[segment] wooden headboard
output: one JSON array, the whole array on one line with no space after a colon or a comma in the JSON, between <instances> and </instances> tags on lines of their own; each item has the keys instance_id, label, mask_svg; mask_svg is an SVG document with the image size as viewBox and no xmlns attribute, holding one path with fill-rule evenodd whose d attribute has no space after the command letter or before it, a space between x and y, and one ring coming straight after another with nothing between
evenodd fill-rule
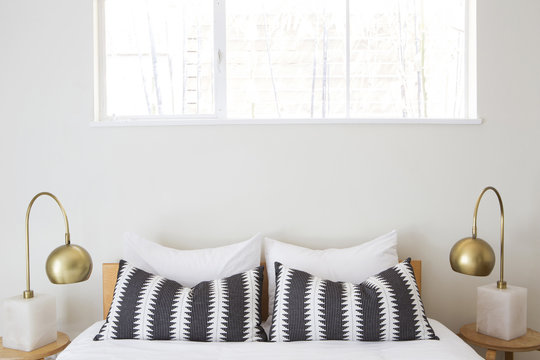
<instances>
[{"instance_id":1,"label":"wooden headboard","mask_svg":"<svg viewBox=\"0 0 540 360\"><path fill-rule=\"evenodd\" d=\"M114 289L116 282L119 265L118 263L103 263L102 267L103 277L103 318L106 318L113 299ZM264 270L262 302L262 318L266 319L268 312L268 283L266 271L266 265ZM412 260L411 262L417 282L420 293L421 293L421 267L422 265L420 260ZM265 265L263 262L262 265Z\"/></svg>"}]
</instances>

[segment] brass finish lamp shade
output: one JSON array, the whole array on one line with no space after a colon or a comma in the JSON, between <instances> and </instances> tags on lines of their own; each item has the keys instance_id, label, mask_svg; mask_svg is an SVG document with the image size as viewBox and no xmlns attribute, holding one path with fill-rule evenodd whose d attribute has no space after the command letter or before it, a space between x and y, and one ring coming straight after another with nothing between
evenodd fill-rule
<instances>
[{"instance_id":1,"label":"brass finish lamp shade","mask_svg":"<svg viewBox=\"0 0 540 360\"><path fill-rule=\"evenodd\" d=\"M92 269L92 261L88 252L83 248L77 245L70 244L57 247L48 257L46 263L46 272L50 281L55 284L67 284L81 282L89 279Z\"/></svg>"},{"instance_id":2,"label":"brass finish lamp shade","mask_svg":"<svg viewBox=\"0 0 540 360\"><path fill-rule=\"evenodd\" d=\"M479 276L488 276L493 270L495 263L495 254L491 246L487 242L482 239L478 238L467 237L457 242L452 248L450 255L451 266L454 271L468 275Z\"/></svg>"},{"instance_id":3,"label":"brass finish lamp shade","mask_svg":"<svg viewBox=\"0 0 540 360\"><path fill-rule=\"evenodd\" d=\"M36 199L42 195L46 195L52 198L57 203L61 210L64 218L66 230L65 235L65 244L54 249L47 259L46 266L46 272L50 281L55 284L66 284L79 282L87 280L90 276L92 269L92 261L88 252L83 248L70 242L69 224L65 210L59 200L53 194L46 192L41 192L34 196L29 204L26 215L26 289L22 294L25 299L33 298L34 294L30 287L29 243L29 218L31 209Z\"/></svg>"},{"instance_id":4,"label":"brass finish lamp shade","mask_svg":"<svg viewBox=\"0 0 540 360\"><path fill-rule=\"evenodd\" d=\"M468 275L481 276L488 276L492 271L495 264L495 254L491 246L485 241L477 237L477 214L479 205L483 195L486 191L491 190L497 195L500 207L500 227L501 231L500 252L500 279L497 283L497 288L502 289L506 289L506 283L503 278L504 272L504 210L502 200L498 191L493 187L489 186L484 189L477 200L473 217L473 222L472 237L468 237L460 240L452 247L450 254L450 260L451 266L454 271Z\"/></svg>"}]
</instances>

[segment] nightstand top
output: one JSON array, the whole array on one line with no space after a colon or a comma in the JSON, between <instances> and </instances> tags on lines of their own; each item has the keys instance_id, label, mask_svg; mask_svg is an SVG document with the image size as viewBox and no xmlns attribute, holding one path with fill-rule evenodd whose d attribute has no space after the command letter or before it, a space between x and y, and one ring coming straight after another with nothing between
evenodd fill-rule
<instances>
[{"instance_id":1,"label":"nightstand top","mask_svg":"<svg viewBox=\"0 0 540 360\"><path fill-rule=\"evenodd\" d=\"M0 336L0 359L15 359L30 360L41 359L58 353L65 349L70 342L69 337L65 333L57 332L57 341L46 345L42 347L29 352L21 351L7 348L3 348L2 339Z\"/></svg>"},{"instance_id":2,"label":"nightstand top","mask_svg":"<svg viewBox=\"0 0 540 360\"><path fill-rule=\"evenodd\" d=\"M471 344L490 349L508 352L520 352L540 350L540 332L528 328L526 335L508 341L481 334L476 331L476 323L472 323L463 326L460 330L459 334L463 339Z\"/></svg>"}]
</instances>

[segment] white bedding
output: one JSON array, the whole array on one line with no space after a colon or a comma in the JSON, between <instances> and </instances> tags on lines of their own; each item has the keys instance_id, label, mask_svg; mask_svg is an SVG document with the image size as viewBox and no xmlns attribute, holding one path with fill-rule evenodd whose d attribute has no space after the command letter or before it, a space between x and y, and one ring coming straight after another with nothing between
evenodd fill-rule
<instances>
[{"instance_id":1,"label":"white bedding","mask_svg":"<svg viewBox=\"0 0 540 360\"><path fill-rule=\"evenodd\" d=\"M438 321L430 319L436 335L440 337L440 341L430 340L424 340L397 342L359 342L337 341L275 343L212 343L165 341L119 340L92 341L104 321L96 322L82 333L58 356L58 360L113 359L151 359L155 360L178 359L199 359L203 360L216 359L252 360L301 359L316 360L320 359L359 360L388 360L392 359L415 360L449 360L482 359L476 352L452 332Z\"/></svg>"}]
</instances>

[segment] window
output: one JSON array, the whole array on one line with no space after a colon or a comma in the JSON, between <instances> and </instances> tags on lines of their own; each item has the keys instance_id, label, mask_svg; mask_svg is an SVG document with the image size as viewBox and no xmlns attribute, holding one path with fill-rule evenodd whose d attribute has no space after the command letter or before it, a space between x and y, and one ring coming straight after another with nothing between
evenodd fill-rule
<instances>
[{"instance_id":1,"label":"window","mask_svg":"<svg viewBox=\"0 0 540 360\"><path fill-rule=\"evenodd\" d=\"M472 0L130 0L97 0L98 46L99 120L174 120L206 123L213 119L248 123L254 120L305 122L354 122L369 119L373 122L386 119L469 119L475 117L473 51L469 51L473 34L470 25Z\"/></svg>"}]
</instances>

